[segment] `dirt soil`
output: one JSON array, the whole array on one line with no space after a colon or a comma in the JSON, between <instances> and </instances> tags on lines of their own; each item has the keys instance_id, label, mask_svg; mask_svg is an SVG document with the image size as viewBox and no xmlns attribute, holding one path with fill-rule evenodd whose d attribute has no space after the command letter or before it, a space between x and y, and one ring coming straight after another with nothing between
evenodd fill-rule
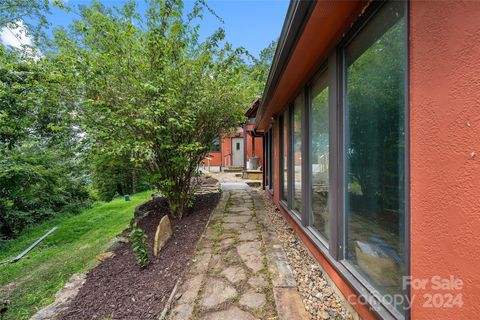
<instances>
[{"instance_id":1,"label":"dirt soil","mask_svg":"<svg viewBox=\"0 0 480 320\"><path fill-rule=\"evenodd\" d=\"M61 315L60 319L70 319L74 320L89 319L157 319L162 311L177 280L187 266L193 253L195 245L203 231L210 215L220 198L220 194L216 193L197 195L193 207L187 216L180 220L172 218L166 202L161 198L155 198L155 203L144 206L154 210L147 216L141 219L138 225L146 231L150 246L152 263L144 269L139 268L132 252L130 243L121 243L114 249L115 256L103 262L88 272L86 282L70 305L69 309ZM158 223L165 214L169 214L171 220L173 235L157 257L153 257L152 249L154 236ZM123 233L128 236L128 229Z\"/></svg>"}]
</instances>

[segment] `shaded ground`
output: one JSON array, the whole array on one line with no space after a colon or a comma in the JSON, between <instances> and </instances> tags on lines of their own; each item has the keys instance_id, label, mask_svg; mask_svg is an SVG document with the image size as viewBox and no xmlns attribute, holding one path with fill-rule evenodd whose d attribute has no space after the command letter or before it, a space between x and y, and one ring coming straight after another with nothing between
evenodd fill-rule
<instances>
[{"instance_id":1,"label":"shaded ground","mask_svg":"<svg viewBox=\"0 0 480 320\"><path fill-rule=\"evenodd\" d=\"M114 251L115 256L105 261L90 271L87 275L87 281L71 304L68 310L59 318L66 319L157 319L163 308L178 278L183 272L191 258L196 242L202 233L212 211L215 207L220 197L219 193L197 194L192 211L181 220L174 219L170 216L173 231L173 235L156 258L151 252L152 263L146 268L142 270L137 264L129 243L119 243ZM140 220L139 226L143 228L147 234L149 243L152 251L154 234L161 217L169 213L168 207L164 201L159 198L156 203L145 206L154 210L147 216Z\"/></svg>"}]
</instances>

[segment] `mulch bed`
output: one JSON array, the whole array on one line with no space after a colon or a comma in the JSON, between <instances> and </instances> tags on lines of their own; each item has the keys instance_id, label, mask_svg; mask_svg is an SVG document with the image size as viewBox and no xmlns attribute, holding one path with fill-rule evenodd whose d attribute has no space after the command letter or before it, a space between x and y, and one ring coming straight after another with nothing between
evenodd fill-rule
<instances>
[{"instance_id":1,"label":"mulch bed","mask_svg":"<svg viewBox=\"0 0 480 320\"><path fill-rule=\"evenodd\" d=\"M151 212L137 223L147 233L151 254L151 264L143 270L137 264L129 243L118 243L114 251L115 256L103 262L88 272L86 282L68 308L59 318L76 320L85 319L157 319L162 311L177 280L184 270L191 259L195 245L203 231L211 213L220 199L220 194L216 193L196 195L193 208L182 220L172 218L166 202L161 198L157 198L143 206ZM165 214L169 214L173 231L173 235L157 257L153 257L153 239L159 221ZM123 233L128 237L128 229Z\"/></svg>"}]
</instances>

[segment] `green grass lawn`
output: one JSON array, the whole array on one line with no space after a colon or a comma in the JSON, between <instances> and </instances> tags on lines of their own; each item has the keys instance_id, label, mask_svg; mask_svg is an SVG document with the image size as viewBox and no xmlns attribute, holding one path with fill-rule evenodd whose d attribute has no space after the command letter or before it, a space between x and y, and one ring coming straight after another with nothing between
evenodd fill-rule
<instances>
[{"instance_id":1,"label":"green grass lawn","mask_svg":"<svg viewBox=\"0 0 480 320\"><path fill-rule=\"evenodd\" d=\"M0 253L0 261L11 259L21 252L54 226L59 226L57 230L43 241L21 260L13 264L7 264L0 266L0 291L8 292L10 304L4 319L28 319L38 310L54 301L54 294L62 287L72 274L85 271L92 267L95 262L95 257L106 249L113 238L128 226L136 206L150 199L151 191L131 195L131 201L127 202L122 199L116 199L111 202L97 206L78 215L62 215L30 229L22 233L18 238L7 245Z\"/></svg>"}]
</instances>

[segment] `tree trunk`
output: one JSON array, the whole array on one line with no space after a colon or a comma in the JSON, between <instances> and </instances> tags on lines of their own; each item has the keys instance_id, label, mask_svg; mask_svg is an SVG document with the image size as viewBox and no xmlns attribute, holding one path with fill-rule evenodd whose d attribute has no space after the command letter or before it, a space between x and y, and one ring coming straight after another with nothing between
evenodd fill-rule
<instances>
[{"instance_id":1,"label":"tree trunk","mask_svg":"<svg viewBox=\"0 0 480 320\"><path fill-rule=\"evenodd\" d=\"M168 200L172 211L172 215L176 218L182 218L186 212L189 206L189 201L191 197L191 190L190 186L191 182L191 176L190 171L188 171L182 175L182 178L178 179L173 187Z\"/></svg>"},{"instance_id":2,"label":"tree trunk","mask_svg":"<svg viewBox=\"0 0 480 320\"><path fill-rule=\"evenodd\" d=\"M170 209L171 207L173 217L180 219L182 219L183 216L188 208L188 195L177 194L179 195L172 197L169 201Z\"/></svg>"},{"instance_id":3,"label":"tree trunk","mask_svg":"<svg viewBox=\"0 0 480 320\"><path fill-rule=\"evenodd\" d=\"M123 191L121 182L117 182L116 187L116 192L121 196L123 195Z\"/></svg>"}]
</instances>

